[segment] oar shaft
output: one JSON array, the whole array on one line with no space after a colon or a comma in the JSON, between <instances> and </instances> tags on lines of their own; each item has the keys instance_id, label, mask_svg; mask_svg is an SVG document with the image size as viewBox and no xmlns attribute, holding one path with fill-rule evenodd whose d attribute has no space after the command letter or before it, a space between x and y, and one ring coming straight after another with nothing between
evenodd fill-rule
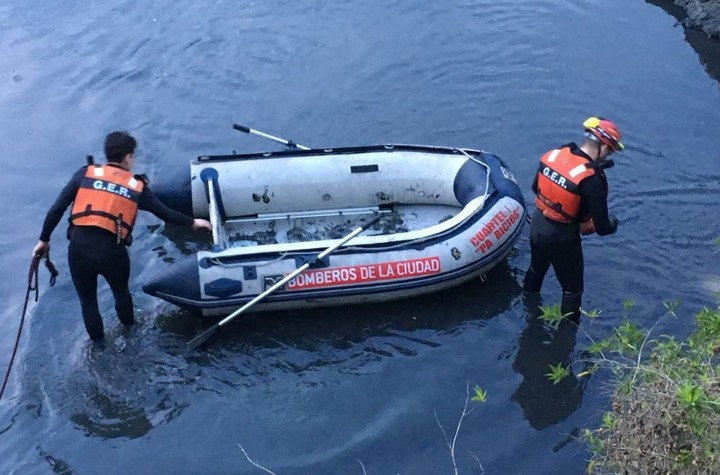
<instances>
[{"instance_id":1,"label":"oar shaft","mask_svg":"<svg viewBox=\"0 0 720 475\"><path fill-rule=\"evenodd\" d=\"M250 133L254 135L276 141L284 144L290 146L292 142L263 132L252 129L250 129ZM297 148L304 150L309 150L309 147L304 146L300 144L294 143Z\"/></svg>"},{"instance_id":2,"label":"oar shaft","mask_svg":"<svg viewBox=\"0 0 720 475\"><path fill-rule=\"evenodd\" d=\"M309 261L295 271L276 283L265 291L247 303L227 317L220 321L217 325L220 327L228 323L246 310L246 309L251 307L271 293L284 285L299 274L307 269L310 265Z\"/></svg>"},{"instance_id":3,"label":"oar shaft","mask_svg":"<svg viewBox=\"0 0 720 475\"><path fill-rule=\"evenodd\" d=\"M250 134L265 138L282 144L291 147L296 147L303 150L310 150L310 148L269 134L253 129L237 124L233 124L233 129Z\"/></svg>"},{"instance_id":4,"label":"oar shaft","mask_svg":"<svg viewBox=\"0 0 720 475\"><path fill-rule=\"evenodd\" d=\"M309 267L313 261L307 262L260 294L237 310L219 322L217 326L222 326L234 319L248 308L252 306L303 272ZM331 253L362 232L368 227L378 221L381 216L379 216L364 226L359 227L332 246L318 255L314 260L320 260Z\"/></svg>"},{"instance_id":5,"label":"oar shaft","mask_svg":"<svg viewBox=\"0 0 720 475\"><path fill-rule=\"evenodd\" d=\"M224 319L217 323L194 338L189 343L190 351L198 347L208 340L221 326L227 323L264 298L307 269L315 260L319 260L325 257L377 222L382 218L383 214L378 214L375 218L354 230L349 234L336 242L329 248L319 254L311 261L307 262L287 276L253 299Z\"/></svg>"},{"instance_id":6,"label":"oar shaft","mask_svg":"<svg viewBox=\"0 0 720 475\"><path fill-rule=\"evenodd\" d=\"M209 209L209 215L212 231L213 245L220 245L220 232L221 224L217 204L217 200L215 194L215 189L213 179L209 180L208 181Z\"/></svg>"}]
</instances>

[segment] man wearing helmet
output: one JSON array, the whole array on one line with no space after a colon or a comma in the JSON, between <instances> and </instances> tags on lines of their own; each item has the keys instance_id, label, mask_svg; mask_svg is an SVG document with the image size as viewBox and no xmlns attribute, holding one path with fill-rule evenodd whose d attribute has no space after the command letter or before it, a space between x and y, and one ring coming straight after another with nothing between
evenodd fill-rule
<instances>
[{"instance_id":1,"label":"man wearing helmet","mask_svg":"<svg viewBox=\"0 0 720 475\"><path fill-rule=\"evenodd\" d=\"M583 278L584 265L580 235L596 233L602 236L612 234L617 230L618 220L608 213L607 201L608 185L604 169L612 167L615 163L607 156L624 149L619 131L614 123L604 118L590 117L583 123L585 140L579 147L574 142L549 151L541 157L538 171L531 187L536 194L536 210L530 226L531 261L524 280L523 289L527 294L538 294L548 269L552 265L563 292L561 307L561 312L575 322L579 320L581 299L584 285Z\"/></svg>"}]
</instances>

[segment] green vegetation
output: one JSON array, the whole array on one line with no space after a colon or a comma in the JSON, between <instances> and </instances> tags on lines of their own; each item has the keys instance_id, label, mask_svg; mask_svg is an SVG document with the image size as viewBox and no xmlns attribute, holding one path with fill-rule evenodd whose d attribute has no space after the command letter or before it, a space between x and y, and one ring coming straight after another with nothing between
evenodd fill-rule
<instances>
[{"instance_id":1,"label":"green vegetation","mask_svg":"<svg viewBox=\"0 0 720 475\"><path fill-rule=\"evenodd\" d=\"M474 395L471 400L475 402L485 403L487 399L487 391L480 388L480 386L476 385L475 384L474 391Z\"/></svg>"},{"instance_id":2,"label":"green vegetation","mask_svg":"<svg viewBox=\"0 0 720 475\"><path fill-rule=\"evenodd\" d=\"M591 344L582 363L591 365L590 371L584 371L580 376L602 368L609 368L614 375L611 410L603 415L598 428L584 430L584 439L593 454L588 465L588 474L619 473L647 474L686 473L701 474L720 473L720 344L720 308L703 308L695 317L696 329L683 342L669 336L652 336L654 327L644 331L628 318L634 302L625 301L623 321L608 338ZM551 365L547 377L556 383L569 373L570 368ZM553 307L545 307L542 318L550 322L556 321L560 311ZM665 301L664 305L669 316L675 316L679 301ZM585 314L594 318L599 313Z\"/></svg>"}]
</instances>

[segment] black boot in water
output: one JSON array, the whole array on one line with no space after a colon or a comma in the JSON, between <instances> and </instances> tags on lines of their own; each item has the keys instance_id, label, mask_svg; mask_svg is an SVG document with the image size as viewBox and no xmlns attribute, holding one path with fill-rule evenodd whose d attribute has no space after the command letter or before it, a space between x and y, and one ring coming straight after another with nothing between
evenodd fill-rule
<instances>
[{"instance_id":1,"label":"black boot in water","mask_svg":"<svg viewBox=\"0 0 720 475\"><path fill-rule=\"evenodd\" d=\"M573 323L578 324L580 317L580 308L582 296L582 292L563 292L561 304L561 315L567 315L566 318Z\"/></svg>"}]
</instances>

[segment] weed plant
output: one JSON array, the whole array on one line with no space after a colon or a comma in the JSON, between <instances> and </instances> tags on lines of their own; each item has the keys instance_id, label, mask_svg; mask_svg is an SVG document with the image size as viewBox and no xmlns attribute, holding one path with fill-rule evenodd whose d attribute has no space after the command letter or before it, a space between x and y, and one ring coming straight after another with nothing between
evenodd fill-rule
<instances>
[{"instance_id":1,"label":"weed plant","mask_svg":"<svg viewBox=\"0 0 720 475\"><path fill-rule=\"evenodd\" d=\"M593 342L582 359L584 370L579 376L588 374L602 368L609 368L613 374L611 409L602 416L599 428L584 430L584 439L592 454L588 464L588 474L720 474L720 319L720 307L703 309L695 315L695 329L683 342L664 335L653 337L651 328L645 331L627 317L633 303L626 300L624 319L607 339ZM556 306L541 308L543 320L555 326L563 317ZM547 377L556 382L569 374L570 369L551 364ZM668 315L675 316L677 302L664 302ZM600 312L586 313L585 317L596 318Z\"/></svg>"}]
</instances>

